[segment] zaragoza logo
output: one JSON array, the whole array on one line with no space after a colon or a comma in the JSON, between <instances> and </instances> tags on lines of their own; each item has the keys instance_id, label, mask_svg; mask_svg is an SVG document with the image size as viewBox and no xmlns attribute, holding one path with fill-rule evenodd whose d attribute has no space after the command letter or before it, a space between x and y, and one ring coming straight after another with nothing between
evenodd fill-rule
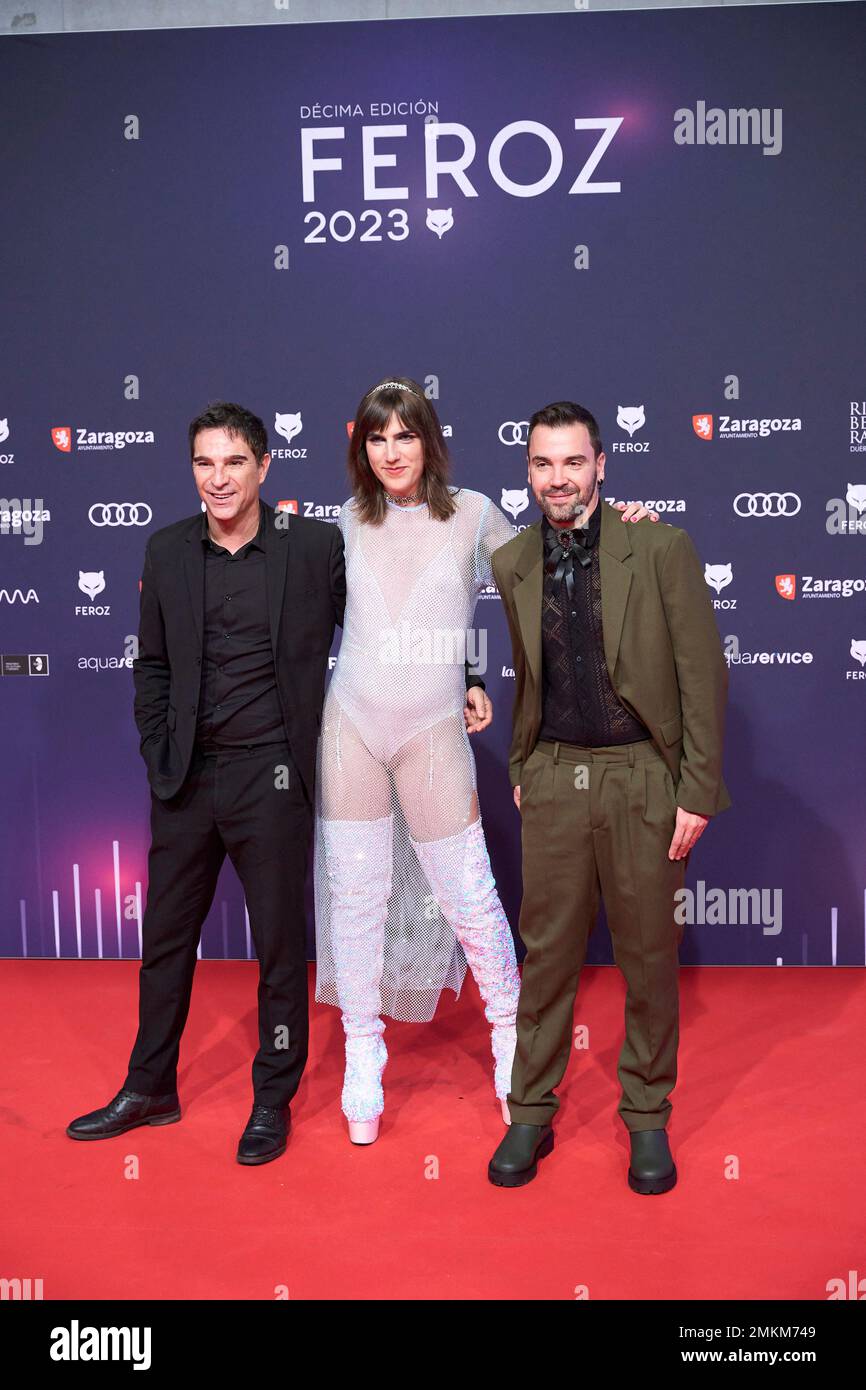
<instances>
[{"instance_id":1,"label":"zaragoza logo","mask_svg":"<svg viewBox=\"0 0 866 1390\"><path fill-rule=\"evenodd\" d=\"M56 448L63 452L70 452L72 444L72 432L71 427L67 426L51 428L51 436Z\"/></svg>"},{"instance_id":2,"label":"zaragoza logo","mask_svg":"<svg viewBox=\"0 0 866 1390\"><path fill-rule=\"evenodd\" d=\"M787 600L794 600L796 597L796 576L792 574L782 574L775 577L776 590L780 597Z\"/></svg>"},{"instance_id":3,"label":"zaragoza logo","mask_svg":"<svg viewBox=\"0 0 866 1390\"><path fill-rule=\"evenodd\" d=\"M696 435L703 440L712 440L713 436L713 418L712 414L696 414L692 416L693 429Z\"/></svg>"}]
</instances>

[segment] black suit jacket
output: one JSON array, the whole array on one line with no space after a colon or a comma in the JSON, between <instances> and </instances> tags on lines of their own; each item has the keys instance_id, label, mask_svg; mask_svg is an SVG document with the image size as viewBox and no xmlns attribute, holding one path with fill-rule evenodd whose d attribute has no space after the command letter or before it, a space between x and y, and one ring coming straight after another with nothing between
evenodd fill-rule
<instances>
[{"instance_id":1,"label":"black suit jacket","mask_svg":"<svg viewBox=\"0 0 866 1390\"><path fill-rule=\"evenodd\" d=\"M201 538L202 512L154 532L146 545L140 600L139 650L133 666L135 692L134 711L150 785L161 800L177 793L188 772L195 740L202 670L204 594L204 549ZM263 502L266 514L264 533L269 621L277 688L290 748L312 804L316 754L329 652L336 624L342 624L345 604L345 570L343 538L338 526L280 511Z\"/></svg>"}]
</instances>

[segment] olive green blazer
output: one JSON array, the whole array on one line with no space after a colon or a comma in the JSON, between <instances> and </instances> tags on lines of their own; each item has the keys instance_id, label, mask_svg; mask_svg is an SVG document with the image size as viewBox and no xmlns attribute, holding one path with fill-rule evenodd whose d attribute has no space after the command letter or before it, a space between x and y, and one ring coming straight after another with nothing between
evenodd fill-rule
<instances>
[{"instance_id":1,"label":"olive green blazer","mask_svg":"<svg viewBox=\"0 0 866 1390\"><path fill-rule=\"evenodd\" d=\"M663 523L623 523L617 511L602 501L599 549L604 652L611 683L621 701L646 727L673 775L677 804L685 810L709 816L727 808L731 802L722 778L722 753L728 673L710 599L698 555L686 531ZM520 785L522 766L537 742L542 716L542 632L543 542L539 520L493 553L492 567L508 621L513 649L516 684L509 772L512 786Z\"/></svg>"}]
</instances>

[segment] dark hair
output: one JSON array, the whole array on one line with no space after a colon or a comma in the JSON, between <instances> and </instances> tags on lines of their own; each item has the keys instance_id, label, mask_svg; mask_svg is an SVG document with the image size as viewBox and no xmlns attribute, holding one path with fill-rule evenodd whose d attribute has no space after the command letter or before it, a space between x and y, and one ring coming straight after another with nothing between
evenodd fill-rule
<instances>
[{"instance_id":1,"label":"dark hair","mask_svg":"<svg viewBox=\"0 0 866 1390\"><path fill-rule=\"evenodd\" d=\"M602 451L603 447L598 425L594 416L582 406L570 401L559 401L551 404L535 412L530 419L527 437L527 454L529 454L529 445L533 429L538 425L554 428L577 424L586 425L596 459Z\"/></svg>"},{"instance_id":2,"label":"dark hair","mask_svg":"<svg viewBox=\"0 0 866 1390\"><path fill-rule=\"evenodd\" d=\"M354 496L355 511L361 521L380 524L386 515L387 504L384 489L369 464L365 448L368 435L382 431L395 411L403 426L419 435L423 445L424 467L421 483L431 516L443 521L454 513L456 506L448 487L449 459L438 416L420 385L408 377L388 376L364 395L358 407L352 429L348 453L348 470Z\"/></svg>"},{"instance_id":3,"label":"dark hair","mask_svg":"<svg viewBox=\"0 0 866 1390\"><path fill-rule=\"evenodd\" d=\"M231 437L240 436L250 448L258 463L268 451L268 437L263 421L250 411L237 404L221 401L210 405L190 423L189 430L190 458L194 457L195 439L200 431L213 428L224 429Z\"/></svg>"}]
</instances>

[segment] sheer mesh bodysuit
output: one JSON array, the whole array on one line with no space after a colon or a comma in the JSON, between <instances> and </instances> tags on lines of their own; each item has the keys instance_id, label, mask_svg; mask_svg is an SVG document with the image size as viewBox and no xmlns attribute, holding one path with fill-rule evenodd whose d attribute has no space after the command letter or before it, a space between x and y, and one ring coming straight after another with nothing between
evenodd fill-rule
<instances>
[{"instance_id":1,"label":"sheer mesh bodysuit","mask_svg":"<svg viewBox=\"0 0 866 1390\"><path fill-rule=\"evenodd\" d=\"M489 555L513 536L512 526L485 495L463 488L453 490L457 512L444 522L432 518L425 503L409 507L390 504L382 525L360 524L350 500L340 511L346 551L347 597L342 643L325 702L319 746L314 871L317 943L317 999L340 1007L347 1039L347 1087L351 1091L349 1040L368 1041L384 1065L381 1016L414 1021L431 1019L444 986L459 993L468 963L477 982L493 1032L497 1095L507 1094L519 982L512 936L493 882L479 815L474 758L464 723L465 659L476 659L468 639L478 591L493 582ZM366 1106L344 1090L344 1111L364 1119L378 1110L371 1100Z\"/></svg>"}]
</instances>

